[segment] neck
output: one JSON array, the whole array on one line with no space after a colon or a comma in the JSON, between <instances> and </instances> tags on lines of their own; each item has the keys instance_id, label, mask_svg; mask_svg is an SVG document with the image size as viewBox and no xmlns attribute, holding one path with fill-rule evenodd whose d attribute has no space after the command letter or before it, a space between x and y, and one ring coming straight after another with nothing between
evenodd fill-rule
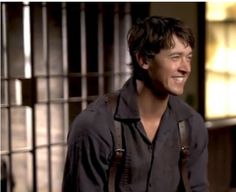
<instances>
[{"instance_id":1,"label":"neck","mask_svg":"<svg viewBox=\"0 0 236 192\"><path fill-rule=\"evenodd\" d=\"M160 95L160 96L153 93L150 89L151 88L146 87L142 81L138 80L137 80L136 84L137 86L138 100L137 98L139 111L140 112L140 116L146 118L157 118L157 117L161 118L166 109L168 102L168 95L162 96L164 95Z\"/></svg>"}]
</instances>

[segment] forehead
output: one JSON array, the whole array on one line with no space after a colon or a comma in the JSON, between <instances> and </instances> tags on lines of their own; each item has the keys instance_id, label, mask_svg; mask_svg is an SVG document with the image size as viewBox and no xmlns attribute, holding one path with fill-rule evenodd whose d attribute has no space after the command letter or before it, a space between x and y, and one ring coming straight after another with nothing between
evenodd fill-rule
<instances>
[{"instance_id":1,"label":"forehead","mask_svg":"<svg viewBox=\"0 0 236 192\"><path fill-rule=\"evenodd\" d=\"M185 41L183 39L179 38L175 35L173 35L172 38L173 42L173 46L170 48L163 49L163 51L172 52L178 51L179 52L183 52L187 54L192 53L192 49L190 45Z\"/></svg>"}]
</instances>

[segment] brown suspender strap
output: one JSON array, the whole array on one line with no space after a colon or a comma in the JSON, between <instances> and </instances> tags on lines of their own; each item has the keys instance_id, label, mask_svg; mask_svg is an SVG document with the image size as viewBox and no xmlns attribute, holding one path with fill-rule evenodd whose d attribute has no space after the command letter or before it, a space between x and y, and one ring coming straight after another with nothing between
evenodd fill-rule
<instances>
[{"instance_id":1,"label":"brown suspender strap","mask_svg":"<svg viewBox=\"0 0 236 192\"><path fill-rule=\"evenodd\" d=\"M114 129L115 133L114 140L114 144L115 148L114 155L112 158L112 161L109 169L108 182L108 192L115 192L116 186L116 182L117 172L120 165L121 165L124 151L122 143L122 131L121 124L118 120L117 122L114 118ZM111 110L113 115L114 115L116 107L117 99L117 95L113 94L109 95L108 96L108 104Z\"/></svg>"},{"instance_id":2,"label":"brown suspender strap","mask_svg":"<svg viewBox=\"0 0 236 192\"><path fill-rule=\"evenodd\" d=\"M119 122L115 121L115 129L117 140L116 142L115 140L115 151L114 155L110 168L109 172L108 189L109 192L115 192L116 184L116 178L118 169L121 164L124 151L124 149L122 149L122 142L121 133L121 129L120 125L121 125ZM116 125L117 124L119 125Z\"/></svg>"},{"instance_id":3,"label":"brown suspender strap","mask_svg":"<svg viewBox=\"0 0 236 192\"><path fill-rule=\"evenodd\" d=\"M187 126L185 121L180 121L178 124L179 130L180 142L181 146L180 163L180 168L182 179L183 184L184 186L185 192L191 192L190 183L189 185L188 169L187 165L189 157L189 130L188 126Z\"/></svg>"}]
</instances>

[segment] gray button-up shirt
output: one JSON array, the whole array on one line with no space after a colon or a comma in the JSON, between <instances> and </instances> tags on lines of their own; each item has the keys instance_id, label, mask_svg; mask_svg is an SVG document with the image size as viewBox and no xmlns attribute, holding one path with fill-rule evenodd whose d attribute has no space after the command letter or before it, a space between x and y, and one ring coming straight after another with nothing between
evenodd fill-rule
<instances>
[{"instance_id":1,"label":"gray button-up shirt","mask_svg":"<svg viewBox=\"0 0 236 192\"><path fill-rule=\"evenodd\" d=\"M123 135L123 142L125 150L125 155L122 167L119 171L120 176L117 191L150 192L176 192L180 181L179 161L180 147L178 132L178 121L183 120L187 121L190 132L190 155L188 164L190 184L193 192L208 192L207 171L207 154L208 134L201 116L175 96L170 96L167 108L162 118L159 130L152 142L150 142L141 123L137 105L135 80L132 78L127 81L123 87L118 93L119 94L115 118L122 123ZM63 182L63 192L70 192L75 191L82 192L98 192L107 191L108 183L108 172L114 148L114 138L113 115L109 110L106 96L100 97L76 117L73 123L68 136L68 149L65 166Z\"/></svg>"}]
</instances>

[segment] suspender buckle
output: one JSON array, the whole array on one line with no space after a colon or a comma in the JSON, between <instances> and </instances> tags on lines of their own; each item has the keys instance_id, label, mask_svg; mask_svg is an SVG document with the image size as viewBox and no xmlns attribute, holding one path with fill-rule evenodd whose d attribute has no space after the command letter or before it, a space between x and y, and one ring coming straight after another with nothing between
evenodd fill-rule
<instances>
[{"instance_id":1,"label":"suspender buckle","mask_svg":"<svg viewBox=\"0 0 236 192\"><path fill-rule=\"evenodd\" d=\"M115 152L119 153L123 153L125 150L121 148L117 148L119 149L115 149Z\"/></svg>"}]
</instances>

